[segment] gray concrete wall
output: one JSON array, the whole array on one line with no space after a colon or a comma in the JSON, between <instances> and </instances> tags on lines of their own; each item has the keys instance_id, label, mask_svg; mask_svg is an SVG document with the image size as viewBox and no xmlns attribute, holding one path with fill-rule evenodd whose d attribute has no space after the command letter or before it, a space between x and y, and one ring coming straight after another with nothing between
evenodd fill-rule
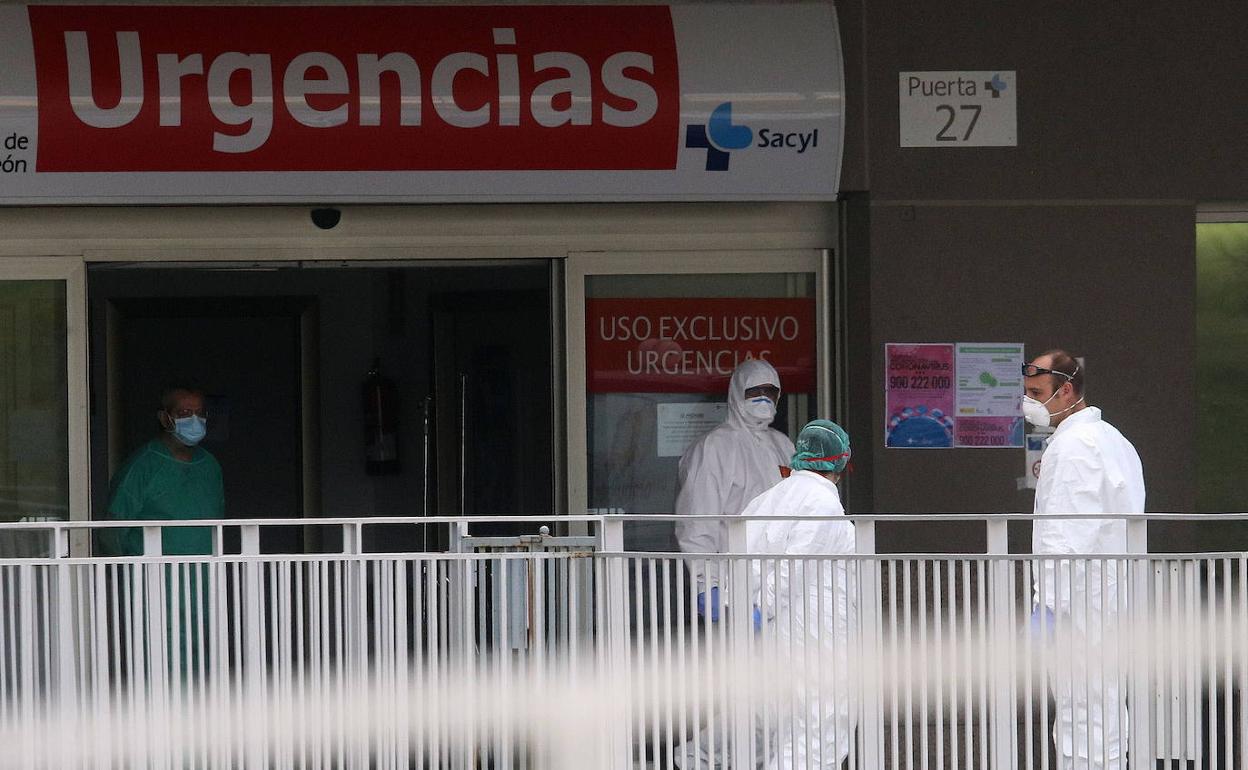
<instances>
[{"instance_id":1,"label":"gray concrete wall","mask_svg":"<svg viewBox=\"0 0 1248 770\"><path fill-rule=\"evenodd\" d=\"M1032 499L1014 486L1022 464L1020 452L985 450L911 451L883 449L883 345L888 342L949 341L1024 341L1030 354L1060 345L1088 358L1090 400L1137 445L1146 468L1149 511L1191 511L1195 503L1194 232L1196 202L1248 199L1248 158L1243 139L1248 120L1248 63L1238 38L1248 19L1248 5L1225 3L1046 4L950 2L919 4L890 0L847 0L837 3L846 56L848 121L842 190L863 193L858 208L863 236L846 244L855 303L869 315L870 359L851 362L851 392L873 394L870 424L857 423L872 436L867 488L854 491L855 504L882 512L1029 511ZM1019 145L1015 148L900 148L897 79L900 70L1014 69L1018 79ZM896 531L891 545L906 546L913 539Z\"/></svg>"}]
</instances>

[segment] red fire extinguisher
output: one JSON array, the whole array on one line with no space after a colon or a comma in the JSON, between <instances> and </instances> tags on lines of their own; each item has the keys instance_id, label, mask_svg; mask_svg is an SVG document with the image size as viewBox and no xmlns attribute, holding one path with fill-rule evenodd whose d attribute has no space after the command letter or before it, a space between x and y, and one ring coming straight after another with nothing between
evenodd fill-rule
<instances>
[{"instance_id":1,"label":"red fire extinguisher","mask_svg":"<svg viewBox=\"0 0 1248 770\"><path fill-rule=\"evenodd\" d=\"M400 469L398 451L398 426L399 396L395 383L380 373L380 359L376 357L363 382L363 403L364 409L366 474L373 475L397 473Z\"/></svg>"}]
</instances>

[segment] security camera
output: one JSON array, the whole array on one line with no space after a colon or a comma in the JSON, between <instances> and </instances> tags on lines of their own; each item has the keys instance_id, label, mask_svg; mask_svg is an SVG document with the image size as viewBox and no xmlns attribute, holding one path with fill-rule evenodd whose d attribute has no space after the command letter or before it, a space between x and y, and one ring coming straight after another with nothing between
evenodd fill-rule
<instances>
[{"instance_id":1,"label":"security camera","mask_svg":"<svg viewBox=\"0 0 1248 770\"><path fill-rule=\"evenodd\" d=\"M341 211L335 208L320 208L311 210L311 219L314 225L320 229L327 230L334 228L339 222L341 218Z\"/></svg>"}]
</instances>

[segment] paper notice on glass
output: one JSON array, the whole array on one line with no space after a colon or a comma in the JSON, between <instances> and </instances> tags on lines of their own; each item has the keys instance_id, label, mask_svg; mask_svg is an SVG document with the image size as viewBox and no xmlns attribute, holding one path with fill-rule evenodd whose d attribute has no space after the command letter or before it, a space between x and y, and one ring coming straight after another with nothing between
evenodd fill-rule
<instances>
[{"instance_id":1,"label":"paper notice on glass","mask_svg":"<svg viewBox=\"0 0 1248 770\"><path fill-rule=\"evenodd\" d=\"M727 403L657 403L657 453L659 457L680 457L690 445L704 434L722 423L726 417Z\"/></svg>"},{"instance_id":2,"label":"paper notice on glass","mask_svg":"<svg viewBox=\"0 0 1248 770\"><path fill-rule=\"evenodd\" d=\"M955 447L1022 447L1024 434L1021 408L1022 382L1021 367L1025 347L1020 343L956 343L956 412Z\"/></svg>"}]
</instances>

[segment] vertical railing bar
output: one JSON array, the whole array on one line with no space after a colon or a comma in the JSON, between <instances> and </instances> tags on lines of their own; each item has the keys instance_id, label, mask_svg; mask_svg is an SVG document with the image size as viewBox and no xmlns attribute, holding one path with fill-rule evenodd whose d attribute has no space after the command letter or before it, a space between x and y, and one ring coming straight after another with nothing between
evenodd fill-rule
<instances>
[{"instance_id":1,"label":"vertical railing bar","mask_svg":"<svg viewBox=\"0 0 1248 770\"><path fill-rule=\"evenodd\" d=\"M660 563L661 585L665 588L662 592L663 664L662 674L664 683L663 694L664 728L659 737L661 750L656 749L655 760L657 767L664 767L661 760L670 765L671 759L671 750L676 741L674 726L675 714L673 705L675 701L673 662L674 654L673 637L672 593L669 589L672 584L672 562L670 558L664 558Z\"/></svg>"},{"instance_id":2,"label":"vertical railing bar","mask_svg":"<svg viewBox=\"0 0 1248 770\"><path fill-rule=\"evenodd\" d=\"M919 618L918 623L919 640L918 644L919 676L919 715L920 721L919 726L920 764L921 770L928 770L929 765L930 745L929 725L930 717L928 656L928 612L927 559L918 559L917 563L917 581Z\"/></svg>"},{"instance_id":3,"label":"vertical railing bar","mask_svg":"<svg viewBox=\"0 0 1248 770\"><path fill-rule=\"evenodd\" d=\"M33 767L39 762L37 751L39 744L35 729L38 716L35 677L35 609L37 605L34 598L34 566L22 565L16 568L19 599L17 606L17 615L14 636L18 649L18 670L15 675L19 706L21 713L20 722L23 726L22 735L22 766Z\"/></svg>"},{"instance_id":4,"label":"vertical railing bar","mask_svg":"<svg viewBox=\"0 0 1248 770\"><path fill-rule=\"evenodd\" d=\"M1037 626L1029 620L1022 634L1023 659L1024 719L1024 736L1023 753L1025 770L1034 770L1034 759L1035 733L1034 728L1035 712L1034 671L1033 660L1035 653ZM1029 593L1033 585L1033 574L1034 561L1026 560L1019 563L1023 574L1022 586ZM1024 607L1033 607L1031 595L1027 592Z\"/></svg>"},{"instance_id":5,"label":"vertical railing bar","mask_svg":"<svg viewBox=\"0 0 1248 770\"><path fill-rule=\"evenodd\" d=\"M668 765L675 765L673 754L679 750L682 754L682 767L684 759L683 755L689 739L688 710L688 688L690 684L688 678L689 650L686 644L686 593L690 584L683 560L673 559L672 566L675 582L675 602L676 648L677 662L676 685L677 693L675 702L678 716L678 739L673 739Z\"/></svg>"},{"instance_id":6,"label":"vertical railing bar","mask_svg":"<svg viewBox=\"0 0 1248 770\"><path fill-rule=\"evenodd\" d=\"M915 654L912 631L912 616L911 599L912 593L911 560L905 559L902 565L903 615L905 650L905 675L904 679L905 695L905 765L908 770L914 770L914 722L915 718L913 701L915 677L914 666Z\"/></svg>"},{"instance_id":7,"label":"vertical railing bar","mask_svg":"<svg viewBox=\"0 0 1248 770\"><path fill-rule=\"evenodd\" d=\"M309 675L307 662L309 639L305 603L305 576L309 566L309 562L301 562L294 565L291 571L291 586L293 609L293 666L294 686L292 692L296 705L294 717L297 728L296 745L292 753L296 767L309 768L308 746L313 732L309 723Z\"/></svg>"},{"instance_id":8,"label":"vertical railing bar","mask_svg":"<svg viewBox=\"0 0 1248 770\"><path fill-rule=\"evenodd\" d=\"M93 611L94 603L93 599L94 589L89 565L80 565L71 569L71 592L76 600L73 625L77 631L77 646L75 654L80 663L77 667L76 690L72 719L74 724L81 726L80 736L87 733L94 720L89 714L88 704L94 700L93 675L92 665L94 658L92 653L95 629ZM72 764L76 768L81 768L88 754L98 756L95 740L87 739L76 743L74 750L76 757ZM104 718L102 714L94 718ZM89 750L84 744L90 745Z\"/></svg>"},{"instance_id":9,"label":"vertical railing bar","mask_svg":"<svg viewBox=\"0 0 1248 770\"><path fill-rule=\"evenodd\" d=\"M933 585L933 646L932 655L935 671L935 695L934 700L936 715L936 767L941 770L945 768L944 746L945 740L945 728L944 715L945 711L944 682L945 671L943 666L945 649L941 609L945 604L941 578L942 572L940 559L933 559L931 566Z\"/></svg>"},{"instance_id":10,"label":"vertical railing bar","mask_svg":"<svg viewBox=\"0 0 1248 770\"><path fill-rule=\"evenodd\" d=\"M394 690L398 703L394 727L394 738L397 753L396 768L408 768L411 764L410 739L406 736L412 724L410 706L410 684L411 678L409 649L411 641L408 632L408 619L417 616L419 605L409 605L408 585L419 585L419 561L405 561L395 560L393 581L396 601L395 610L395 654L396 676Z\"/></svg>"},{"instance_id":11,"label":"vertical railing bar","mask_svg":"<svg viewBox=\"0 0 1248 770\"><path fill-rule=\"evenodd\" d=\"M648 623L647 605L650 598L646 580L649 558L638 555L630 557L633 579L630 595L632 614L631 639L630 678L635 684L633 695L635 711L634 733L630 742L630 757L634 767L646 768L646 747L651 742L649 713L654 685L649 672L647 629Z\"/></svg>"},{"instance_id":12,"label":"vertical railing bar","mask_svg":"<svg viewBox=\"0 0 1248 770\"><path fill-rule=\"evenodd\" d=\"M980 622L980 660L988 660L988 625L987 580L987 565L980 560L976 560L975 567L977 605ZM988 762L988 735L991 729L991 712L988 708L988 676L986 672L980 674L980 767L986 770L992 766Z\"/></svg>"},{"instance_id":13,"label":"vertical railing bar","mask_svg":"<svg viewBox=\"0 0 1248 770\"><path fill-rule=\"evenodd\" d=\"M1205 669L1197 674L1204 682L1208 688L1208 698L1209 710L1207 723L1209 727L1208 752L1210 770L1218 769L1218 743L1216 734L1218 722L1216 662L1216 651L1217 629L1216 606L1215 564L1212 559L1204 559L1206 599L1197 604L1198 620L1202 627L1202 632L1208 636L1208 658L1200 668ZM1204 751L1202 746L1201 756L1203 761Z\"/></svg>"},{"instance_id":14,"label":"vertical railing bar","mask_svg":"<svg viewBox=\"0 0 1248 770\"><path fill-rule=\"evenodd\" d=\"M1100 600L1095 610L1098 616L1098 626L1100 631L1099 644L1094 645L1089 641L1089 660L1094 661L1099 675L1099 687L1096 698L1091 700L1099 703L1101 712L1101 762L1103 767L1109 767L1108 759L1109 745L1109 715L1111 691L1106 688L1106 641L1110 633L1111 614L1107 605L1108 587L1105 573L1107 565L1103 556L1090 560L1090 564L1096 566L1099 583ZM1088 625L1088 636L1091 641L1091 626ZM1116 705L1117 692L1113 691L1114 700ZM1094 720L1089 708L1090 719ZM1090 607L1088 612L1092 612L1094 608ZM1088 604L1091 604L1089 595Z\"/></svg>"},{"instance_id":15,"label":"vertical railing bar","mask_svg":"<svg viewBox=\"0 0 1248 770\"><path fill-rule=\"evenodd\" d=\"M975 765L974 756L974 717L973 682L975 668L973 664L973 621L971 595L971 565L969 559L961 559L962 604L962 622L964 627L962 665L964 674L963 727L963 740L967 770L973 770Z\"/></svg>"},{"instance_id":16,"label":"vertical railing bar","mask_svg":"<svg viewBox=\"0 0 1248 770\"><path fill-rule=\"evenodd\" d=\"M1231 764L1234 758L1233 747L1234 724L1233 713L1233 679L1232 594L1231 569L1232 563L1230 558L1221 559L1222 597L1220 617L1223 633L1222 656L1224 660L1223 677L1223 754L1226 764Z\"/></svg>"},{"instance_id":17,"label":"vertical railing bar","mask_svg":"<svg viewBox=\"0 0 1248 770\"><path fill-rule=\"evenodd\" d=\"M797 652L796 648L798 636L796 624L798 602L796 597L797 591L794 577L795 565L793 557L787 557L782 562L787 590L787 608L788 646L784 656L786 660L793 660ZM798 688L791 673L786 682L785 692L787 696L789 709L788 722L788 740L795 752L798 742L797 728L799 711L802 707L798 700ZM778 748L783 752L783 743Z\"/></svg>"},{"instance_id":18,"label":"vertical railing bar","mask_svg":"<svg viewBox=\"0 0 1248 770\"><path fill-rule=\"evenodd\" d=\"M659 564L655 558L647 558L644 563L648 587L646 594L648 604L649 642L645 642L646 636L643 630L641 638L644 647L649 646L648 662L643 673L649 685L647 703L651 709L649 731L649 741L651 748L653 769L660 770L664 753L663 748L666 744L663 737L662 720L664 697L668 688L659 681L662 673L661 654L665 646L661 643L659 610L660 598L659 577L660 573ZM643 753L639 764L644 768L647 764Z\"/></svg>"},{"instance_id":19,"label":"vertical railing bar","mask_svg":"<svg viewBox=\"0 0 1248 770\"><path fill-rule=\"evenodd\" d=\"M1199 729L1197 722L1197 711L1199 707L1199 694L1197 690L1199 679L1199 672L1196 668L1197 660L1191 655L1185 655L1186 706L1184 723L1186 739L1185 746L1189 756L1196 754L1196 770L1203 770L1203 746L1200 742ZM1199 652L1202 633L1195 616L1199 602L1199 578L1196 572L1196 564L1185 559L1183 577L1185 589L1185 626L1188 631L1190 643L1182 649Z\"/></svg>"},{"instance_id":20,"label":"vertical railing bar","mask_svg":"<svg viewBox=\"0 0 1248 770\"><path fill-rule=\"evenodd\" d=\"M836 656L840 648L831 641L837 638L836 629L839 619L835 611L836 603L835 599L837 586L834 574L824 575L828 560L821 558L805 565L815 567L815 589L816 593L815 612L818 631L815 648L815 677L814 732L818 749L816 767L824 767L828 760L827 753L830 749L834 757L840 750L839 711L836 697ZM828 748L823 723L826 703L830 703L832 708L833 732L832 746ZM826 629L824 620L829 610L825 605L825 583L829 588L833 598L832 615L832 630ZM823 667L824 652L832 649L832 676L828 678ZM830 635L831 639L824 639L825 634ZM808 746L807 756L809 762L810 752Z\"/></svg>"},{"instance_id":21,"label":"vertical railing bar","mask_svg":"<svg viewBox=\"0 0 1248 770\"><path fill-rule=\"evenodd\" d=\"M170 767L182 753L184 715L181 710L182 699L185 693L183 673L189 669L187 642L189 620L185 599L189 599L184 579L186 575L185 562L175 562L164 566L168 596L166 605L168 634L166 673L166 699L164 704L167 714L171 714L168 744L161 763Z\"/></svg>"},{"instance_id":22,"label":"vertical railing bar","mask_svg":"<svg viewBox=\"0 0 1248 770\"><path fill-rule=\"evenodd\" d=\"M891 693L890 692L891 724L890 730L891 766L896 770L900 770L901 766L899 731L901 725L899 708L900 694L899 686L901 649L898 634L899 625L897 594L897 574L898 560L890 559L883 562L888 565L889 595L889 613L890 669L889 674Z\"/></svg>"},{"instance_id":23,"label":"vertical railing bar","mask_svg":"<svg viewBox=\"0 0 1248 770\"><path fill-rule=\"evenodd\" d=\"M1153 665L1157 682L1157 692L1152 699L1157 712L1158 733L1157 750L1161 758L1167 758L1177 750L1172 747L1179 727L1176 720L1178 716L1174 703L1178 689L1178 683L1174 679L1177 662L1168 650L1178 649L1178 599L1179 595L1178 574L1172 562L1158 560L1148 565L1155 574L1149 582L1153 591L1153 615L1151 641Z\"/></svg>"},{"instance_id":24,"label":"vertical railing bar","mask_svg":"<svg viewBox=\"0 0 1248 770\"><path fill-rule=\"evenodd\" d=\"M971 671L960 671L961 661L960 645L966 641L958 641L957 628L957 600L958 594L957 571L957 559L949 558L946 563L948 590L948 651L948 671L950 671L950 683L948 683L948 731L950 731L950 755L953 770L957 770L961 763L961 730L958 730L958 691L957 684L963 676L969 676ZM961 592L966 593L966 585L962 585Z\"/></svg>"}]
</instances>

